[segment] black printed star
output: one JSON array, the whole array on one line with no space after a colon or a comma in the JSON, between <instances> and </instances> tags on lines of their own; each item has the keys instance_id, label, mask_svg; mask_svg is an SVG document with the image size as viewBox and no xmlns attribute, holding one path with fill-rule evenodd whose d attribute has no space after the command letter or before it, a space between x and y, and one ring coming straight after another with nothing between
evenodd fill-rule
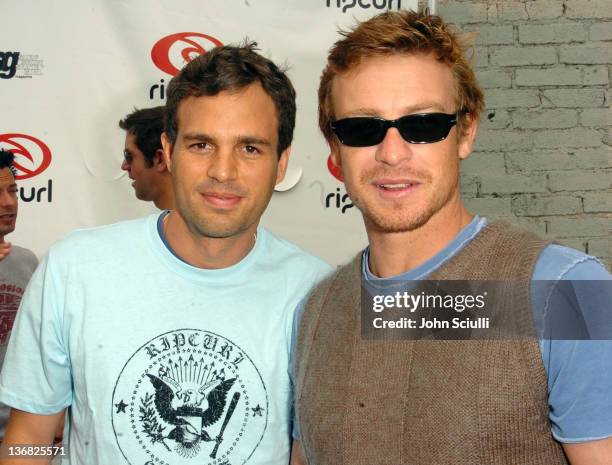
<instances>
[{"instance_id":1,"label":"black printed star","mask_svg":"<svg viewBox=\"0 0 612 465\"><path fill-rule=\"evenodd\" d=\"M126 413L126 411L125 410L128 405L123 402L123 400L122 399L119 403L115 404L114 404L117 409L116 413Z\"/></svg>"},{"instance_id":2,"label":"black printed star","mask_svg":"<svg viewBox=\"0 0 612 465\"><path fill-rule=\"evenodd\" d=\"M264 410L258 403L257 406L255 408L251 408L252 412L253 410L253 415L251 416L262 416L262 414Z\"/></svg>"}]
</instances>

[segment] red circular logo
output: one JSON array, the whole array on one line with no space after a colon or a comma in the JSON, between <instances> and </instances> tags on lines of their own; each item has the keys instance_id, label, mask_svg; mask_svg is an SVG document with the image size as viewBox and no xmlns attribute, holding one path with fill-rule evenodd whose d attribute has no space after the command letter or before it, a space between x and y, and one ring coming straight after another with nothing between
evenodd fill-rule
<instances>
[{"instance_id":1,"label":"red circular logo","mask_svg":"<svg viewBox=\"0 0 612 465\"><path fill-rule=\"evenodd\" d=\"M38 139L29 135L17 133L11 133L7 134L0 134L0 143L9 146L4 148L14 153L15 157L13 164L17 171L16 179L18 180L31 178L40 174L48 168L51 162L52 156L50 149L45 143Z\"/></svg>"},{"instance_id":2,"label":"red circular logo","mask_svg":"<svg viewBox=\"0 0 612 465\"><path fill-rule=\"evenodd\" d=\"M343 182L343 179L340 167L333 163L331 154L330 156L329 154L327 161L327 167L332 176L338 180L338 181Z\"/></svg>"},{"instance_id":3,"label":"red circular logo","mask_svg":"<svg viewBox=\"0 0 612 465\"><path fill-rule=\"evenodd\" d=\"M173 76L179 73L180 69L184 64L188 63L196 57L205 53L207 48L224 45L219 40L211 36L205 34L193 32L181 32L166 36L155 43L151 51L151 58L154 64L162 71Z\"/></svg>"}]
</instances>

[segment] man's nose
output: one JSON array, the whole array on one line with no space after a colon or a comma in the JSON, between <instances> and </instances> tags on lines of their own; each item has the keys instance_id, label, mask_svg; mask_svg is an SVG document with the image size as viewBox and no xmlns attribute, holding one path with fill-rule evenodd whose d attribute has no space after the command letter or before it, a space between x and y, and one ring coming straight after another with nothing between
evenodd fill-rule
<instances>
[{"instance_id":1,"label":"man's nose","mask_svg":"<svg viewBox=\"0 0 612 465\"><path fill-rule=\"evenodd\" d=\"M220 150L213 155L206 174L211 178L219 182L225 182L236 179L237 175L237 162L233 153L229 150L225 151Z\"/></svg>"},{"instance_id":2,"label":"man's nose","mask_svg":"<svg viewBox=\"0 0 612 465\"><path fill-rule=\"evenodd\" d=\"M396 128L389 128L383 140L377 147L375 157L376 161L392 166L395 166L403 161L412 157L412 148L410 143L406 142Z\"/></svg>"},{"instance_id":3,"label":"man's nose","mask_svg":"<svg viewBox=\"0 0 612 465\"><path fill-rule=\"evenodd\" d=\"M0 206L3 208L8 209L12 209L17 203L17 199L15 194L6 190L4 190L0 195Z\"/></svg>"}]
</instances>

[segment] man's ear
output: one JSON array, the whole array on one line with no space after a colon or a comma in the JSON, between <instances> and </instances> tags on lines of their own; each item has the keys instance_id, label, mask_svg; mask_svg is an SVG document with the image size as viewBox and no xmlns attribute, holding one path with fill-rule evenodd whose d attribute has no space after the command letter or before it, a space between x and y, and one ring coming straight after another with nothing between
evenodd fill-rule
<instances>
[{"instance_id":1,"label":"man's ear","mask_svg":"<svg viewBox=\"0 0 612 465\"><path fill-rule=\"evenodd\" d=\"M332 141L329 142L330 154L328 158L327 163L328 169L335 178L343 182L344 181L342 173L341 164L341 157L339 149L339 143Z\"/></svg>"},{"instance_id":2,"label":"man's ear","mask_svg":"<svg viewBox=\"0 0 612 465\"><path fill-rule=\"evenodd\" d=\"M281 153L278 162L277 167L277 171L275 185L277 185L282 182L285 176L288 165L291 149L291 145Z\"/></svg>"},{"instance_id":3,"label":"man's ear","mask_svg":"<svg viewBox=\"0 0 612 465\"><path fill-rule=\"evenodd\" d=\"M473 147L475 143L478 126L478 119L473 118L471 114L467 114L465 122L463 126L463 130L458 143L458 152L460 159L465 159L472 153Z\"/></svg>"},{"instance_id":4,"label":"man's ear","mask_svg":"<svg viewBox=\"0 0 612 465\"><path fill-rule=\"evenodd\" d=\"M162 151L162 156L164 164L168 171L172 172L172 156L173 146L169 137L164 131L161 135ZM156 155L157 157L157 152Z\"/></svg>"},{"instance_id":5,"label":"man's ear","mask_svg":"<svg viewBox=\"0 0 612 465\"><path fill-rule=\"evenodd\" d=\"M153 162L153 166L158 173L163 173L168 171L168 170L164 157L164 150L162 149L157 149L154 155Z\"/></svg>"}]
</instances>

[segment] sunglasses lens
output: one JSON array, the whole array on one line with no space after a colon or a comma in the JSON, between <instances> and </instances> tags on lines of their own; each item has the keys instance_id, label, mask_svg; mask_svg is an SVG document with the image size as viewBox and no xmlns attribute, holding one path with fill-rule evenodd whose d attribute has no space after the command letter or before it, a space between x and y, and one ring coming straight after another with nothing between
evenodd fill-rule
<instances>
[{"instance_id":1,"label":"sunglasses lens","mask_svg":"<svg viewBox=\"0 0 612 465\"><path fill-rule=\"evenodd\" d=\"M356 118L348 118L336 121L332 125L332 129L342 144L354 147L360 147L373 146L378 144L383 140L386 130L385 121L376 118L364 117L358 117Z\"/></svg>"},{"instance_id":2,"label":"sunglasses lens","mask_svg":"<svg viewBox=\"0 0 612 465\"><path fill-rule=\"evenodd\" d=\"M389 127L397 127L403 139L410 143L434 143L445 139L456 122L457 118L455 114L433 113L408 115L393 121L372 117L363 117L347 118L336 121L331 124L332 129L342 144L354 147L365 147L377 145L382 142Z\"/></svg>"},{"instance_id":3,"label":"sunglasses lens","mask_svg":"<svg viewBox=\"0 0 612 465\"><path fill-rule=\"evenodd\" d=\"M431 143L443 140L447 137L452 127L455 123L455 116L438 113L430 113L432 114L410 115L401 118L398 122L398 128L403 138L407 141L413 143Z\"/></svg>"}]
</instances>

